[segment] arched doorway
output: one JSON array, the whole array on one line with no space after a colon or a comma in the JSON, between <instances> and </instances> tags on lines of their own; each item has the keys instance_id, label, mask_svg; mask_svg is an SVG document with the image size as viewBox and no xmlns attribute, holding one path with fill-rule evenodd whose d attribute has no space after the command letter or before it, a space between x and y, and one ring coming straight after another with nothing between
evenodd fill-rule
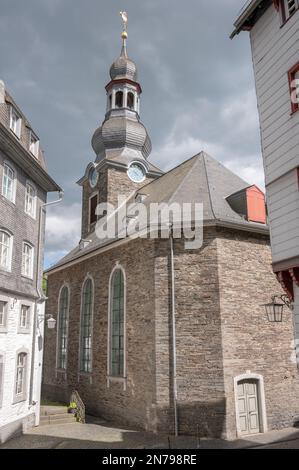
<instances>
[{"instance_id":1,"label":"arched doorway","mask_svg":"<svg viewBox=\"0 0 299 470\"><path fill-rule=\"evenodd\" d=\"M266 414L264 390L263 377L256 374L243 374L243 375L236 377L234 381L235 389L236 418L237 428L237 435L242 436L266 432L267 428L266 419Z\"/></svg>"}]
</instances>

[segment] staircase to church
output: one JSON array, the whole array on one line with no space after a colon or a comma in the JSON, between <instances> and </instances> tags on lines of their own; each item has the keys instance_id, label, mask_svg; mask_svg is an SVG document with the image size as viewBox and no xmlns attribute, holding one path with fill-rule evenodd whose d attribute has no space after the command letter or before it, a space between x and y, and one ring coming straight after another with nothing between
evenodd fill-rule
<instances>
[{"instance_id":1,"label":"staircase to church","mask_svg":"<svg viewBox=\"0 0 299 470\"><path fill-rule=\"evenodd\" d=\"M76 423L76 417L72 414L68 413L66 406L41 406L40 422L40 426L47 425L68 424L72 423Z\"/></svg>"}]
</instances>

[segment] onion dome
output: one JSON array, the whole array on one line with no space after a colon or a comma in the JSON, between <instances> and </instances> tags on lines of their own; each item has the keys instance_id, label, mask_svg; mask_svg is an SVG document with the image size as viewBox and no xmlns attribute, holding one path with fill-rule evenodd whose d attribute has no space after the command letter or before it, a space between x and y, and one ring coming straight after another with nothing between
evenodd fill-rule
<instances>
[{"instance_id":1,"label":"onion dome","mask_svg":"<svg viewBox=\"0 0 299 470\"><path fill-rule=\"evenodd\" d=\"M92 146L97 156L97 161L105 158L109 159L113 155L118 155L123 162L124 156L134 155L135 158L147 159L151 152L151 142L145 126L140 122L139 111L140 111L139 104L141 90L137 80L137 68L134 62L129 59L127 55L126 42L128 36L125 29L122 33L122 47L120 56L112 65L110 69L110 74L112 81L109 85L106 117L103 123L95 132L92 138ZM122 12L126 20L127 17L126 13ZM117 81L121 79L121 84Z\"/></svg>"},{"instance_id":2,"label":"onion dome","mask_svg":"<svg viewBox=\"0 0 299 470\"><path fill-rule=\"evenodd\" d=\"M105 157L106 151L112 149L130 148L140 152L145 159L150 155L152 147L151 146L151 142L145 126L138 119L129 119L123 116L114 116L104 121L103 125L96 130L92 139L92 146L96 154L100 158Z\"/></svg>"},{"instance_id":3,"label":"onion dome","mask_svg":"<svg viewBox=\"0 0 299 470\"><path fill-rule=\"evenodd\" d=\"M136 82L138 77L137 76L137 69L136 65L133 61L129 59L127 55L125 39L124 39L122 48L120 56L115 60L110 69L110 76L112 80L121 79L125 78Z\"/></svg>"}]
</instances>

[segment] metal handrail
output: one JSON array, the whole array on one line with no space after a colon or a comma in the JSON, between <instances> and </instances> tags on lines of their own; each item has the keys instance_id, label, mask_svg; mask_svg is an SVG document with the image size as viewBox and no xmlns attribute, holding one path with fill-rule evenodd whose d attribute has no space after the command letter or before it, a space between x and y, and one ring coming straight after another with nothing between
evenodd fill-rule
<instances>
[{"instance_id":1,"label":"metal handrail","mask_svg":"<svg viewBox=\"0 0 299 470\"><path fill-rule=\"evenodd\" d=\"M85 406L78 392L76 390L72 392L71 397L71 403L76 403L77 410L76 417L79 422L83 424L85 423Z\"/></svg>"}]
</instances>

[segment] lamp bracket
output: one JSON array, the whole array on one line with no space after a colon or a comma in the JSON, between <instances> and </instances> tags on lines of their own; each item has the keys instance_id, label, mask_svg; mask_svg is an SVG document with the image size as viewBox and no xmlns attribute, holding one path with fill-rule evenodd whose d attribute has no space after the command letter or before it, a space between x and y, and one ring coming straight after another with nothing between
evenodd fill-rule
<instances>
[{"instance_id":1,"label":"lamp bracket","mask_svg":"<svg viewBox=\"0 0 299 470\"><path fill-rule=\"evenodd\" d=\"M292 312L294 308L293 303L286 294L281 294L283 295L275 295L272 297L272 301L273 303L277 303L277 299L283 302L284 305L288 307Z\"/></svg>"}]
</instances>

